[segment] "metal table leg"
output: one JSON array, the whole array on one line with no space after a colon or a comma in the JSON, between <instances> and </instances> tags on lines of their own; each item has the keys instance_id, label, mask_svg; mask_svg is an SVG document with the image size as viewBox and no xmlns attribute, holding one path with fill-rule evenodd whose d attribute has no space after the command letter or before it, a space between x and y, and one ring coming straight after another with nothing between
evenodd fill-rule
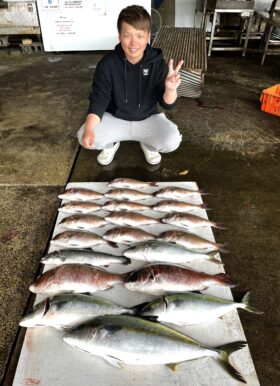
<instances>
[{"instance_id":1,"label":"metal table leg","mask_svg":"<svg viewBox=\"0 0 280 386\"><path fill-rule=\"evenodd\" d=\"M247 29L246 38L244 44L244 48L242 54L243 58L245 56L248 44L249 37L252 23L253 16L253 12L251 12L250 15L248 24Z\"/></svg>"},{"instance_id":2,"label":"metal table leg","mask_svg":"<svg viewBox=\"0 0 280 386\"><path fill-rule=\"evenodd\" d=\"M265 41L264 49L263 50L261 61L261 65L263 65L265 58L269 43L269 41L271 37L273 26L274 25L270 25L266 34Z\"/></svg>"},{"instance_id":3,"label":"metal table leg","mask_svg":"<svg viewBox=\"0 0 280 386\"><path fill-rule=\"evenodd\" d=\"M211 34L209 43L208 56L211 56L211 54L213 43L215 31L216 22L217 14L216 10L215 9L214 13L212 25Z\"/></svg>"}]
</instances>

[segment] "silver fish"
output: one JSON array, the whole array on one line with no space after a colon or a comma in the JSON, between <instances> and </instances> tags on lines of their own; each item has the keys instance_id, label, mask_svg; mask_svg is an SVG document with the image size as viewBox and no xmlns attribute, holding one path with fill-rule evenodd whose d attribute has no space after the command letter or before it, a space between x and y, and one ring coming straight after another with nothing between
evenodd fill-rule
<instances>
[{"instance_id":1,"label":"silver fish","mask_svg":"<svg viewBox=\"0 0 280 386\"><path fill-rule=\"evenodd\" d=\"M161 189L154 193L155 196L159 198L170 199L184 199L193 196L199 196L205 194L207 194L202 190L192 190L183 188L175 187L166 187Z\"/></svg>"},{"instance_id":2,"label":"silver fish","mask_svg":"<svg viewBox=\"0 0 280 386\"><path fill-rule=\"evenodd\" d=\"M104 196L109 198L112 199L121 200L125 200L134 201L147 199L153 197L153 194L142 192L137 190L129 189L112 189L105 193Z\"/></svg>"},{"instance_id":3,"label":"silver fish","mask_svg":"<svg viewBox=\"0 0 280 386\"><path fill-rule=\"evenodd\" d=\"M66 264L66 265L59 266L46 272L35 280L29 287L30 291L34 293L39 293L51 295L62 293L93 293L99 291L108 289L115 285L123 282L123 277L120 275L109 273L98 268L87 265Z\"/></svg>"},{"instance_id":4,"label":"silver fish","mask_svg":"<svg viewBox=\"0 0 280 386\"><path fill-rule=\"evenodd\" d=\"M123 315L109 315L97 318L67 333L63 337L64 341L75 348L94 355L100 356L114 366L121 367L122 363L133 365L168 365L173 371L179 363L204 357L211 357L216 360L225 370L230 376L239 381L246 383L244 379L235 368L230 365L229 360L230 354L244 347L247 343L242 341L235 342L214 348L203 344L193 339L188 336L169 327L133 316Z\"/></svg>"},{"instance_id":5,"label":"silver fish","mask_svg":"<svg viewBox=\"0 0 280 386\"><path fill-rule=\"evenodd\" d=\"M204 204L193 204L184 202L169 200L163 200L161 201L160 201L156 204L152 206L152 209L156 211L163 212L171 213L176 212L185 213L198 209L207 209L207 206Z\"/></svg>"},{"instance_id":6,"label":"silver fish","mask_svg":"<svg viewBox=\"0 0 280 386\"><path fill-rule=\"evenodd\" d=\"M151 208L149 205L146 205L139 203L127 201L119 201L113 200L115 201L110 201L106 203L102 206L102 209L108 211L112 212L125 211L140 211L152 209Z\"/></svg>"},{"instance_id":7,"label":"silver fish","mask_svg":"<svg viewBox=\"0 0 280 386\"><path fill-rule=\"evenodd\" d=\"M190 292L188 293L182 293L165 295L147 304L139 311L139 315L161 322L170 323L182 326L207 322L223 316L229 312L238 308L246 310L253 313L260 314L262 313L249 305L249 293L245 294L241 302L236 302L219 298L211 295L195 293Z\"/></svg>"},{"instance_id":8,"label":"silver fish","mask_svg":"<svg viewBox=\"0 0 280 386\"><path fill-rule=\"evenodd\" d=\"M104 244L108 242L100 236L91 232L68 231L66 231L56 235L50 242L50 244L60 247L67 248L91 248L97 245Z\"/></svg>"},{"instance_id":9,"label":"silver fish","mask_svg":"<svg viewBox=\"0 0 280 386\"><path fill-rule=\"evenodd\" d=\"M187 229L192 228L203 227L208 226L217 228L221 229L225 229L221 223L217 223L201 217L192 214L186 213L180 214L182 213L172 213L162 218L162 222L168 224Z\"/></svg>"},{"instance_id":10,"label":"silver fish","mask_svg":"<svg viewBox=\"0 0 280 386\"><path fill-rule=\"evenodd\" d=\"M85 202L71 202L73 201L65 203L58 209L59 212L68 213L76 213L87 214L92 213L98 211L102 209L101 205L92 202L88 202L84 201Z\"/></svg>"},{"instance_id":11,"label":"silver fish","mask_svg":"<svg viewBox=\"0 0 280 386\"><path fill-rule=\"evenodd\" d=\"M155 235L154 235L143 230L134 228L126 227L116 227L106 232L103 236L104 239L112 242L124 244L129 244L129 243L145 241L155 239Z\"/></svg>"},{"instance_id":12,"label":"silver fish","mask_svg":"<svg viewBox=\"0 0 280 386\"><path fill-rule=\"evenodd\" d=\"M222 264L221 260L216 259L217 252L215 251L207 254L199 253L189 250L182 246L177 244L165 242L166 241L151 240L153 241L144 242L136 245L128 249L124 253L124 255L134 260L149 262L154 262L177 263L189 263L194 261L203 259L208 260L214 262L218 264Z\"/></svg>"},{"instance_id":13,"label":"silver fish","mask_svg":"<svg viewBox=\"0 0 280 386\"><path fill-rule=\"evenodd\" d=\"M48 254L41 259L41 263L48 265L57 265L70 264L86 264L94 266L108 266L111 264L121 264L125 265L130 264L130 259L126 257L122 256L116 256L109 254L93 251L74 249L66 250L59 250Z\"/></svg>"},{"instance_id":14,"label":"silver fish","mask_svg":"<svg viewBox=\"0 0 280 386\"><path fill-rule=\"evenodd\" d=\"M135 189L139 189L147 187L151 187L158 185L154 182L145 182L134 179L126 178L117 178L108 183L108 187L111 188L119 188L123 189L124 188Z\"/></svg>"},{"instance_id":15,"label":"silver fish","mask_svg":"<svg viewBox=\"0 0 280 386\"><path fill-rule=\"evenodd\" d=\"M125 313L133 315L134 311L107 300L101 299L90 295L82 294L62 294L60 295L55 295L52 299L48 297L43 301L36 305L31 312L26 315L19 323L21 327L42 327L49 326L58 329L68 329L88 321L99 316L108 314L117 315Z\"/></svg>"},{"instance_id":16,"label":"silver fish","mask_svg":"<svg viewBox=\"0 0 280 386\"><path fill-rule=\"evenodd\" d=\"M64 200L79 201L89 201L98 199L103 198L103 194L102 194L90 189L80 188L69 188L64 191L64 193L63 193L58 196L59 198Z\"/></svg>"},{"instance_id":17,"label":"silver fish","mask_svg":"<svg viewBox=\"0 0 280 386\"><path fill-rule=\"evenodd\" d=\"M215 251L216 250L222 252L228 252L224 248L224 244L215 243L196 235L182 231L176 231L170 230L172 231L167 231L160 234L157 239L163 241L171 242L182 245L188 249L205 252Z\"/></svg>"},{"instance_id":18,"label":"silver fish","mask_svg":"<svg viewBox=\"0 0 280 386\"><path fill-rule=\"evenodd\" d=\"M70 216L63 219L59 224L59 226L67 229L80 230L87 230L100 227L107 225L108 225L107 221L103 218L95 215L85 214L75 214Z\"/></svg>"},{"instance_id":19,"label":"silver fish","mask_svg":"<svg viewBox=\"0 0 280 386\"><path fill-rule=\"evenodd\" d=\"M133 272L131 272L125 280L124 285L128 290L146 293L153 295L161 295L165 293L175 292L198 291L204 290L213 285L232 287L236 286L236 284L232 282L228 275L221 273L214 275L210 275L202 272L198 272L188 269L173 265L163 264L153 264L153 265L145 267Z\"/></svg>"},{"instance_id":20,"label":"silver fish","mask_svg":"<svg viewBox=\"0 0 280 386\"><path fill-rule=\"evenodd\" d=\"M146 216L142 214L134 212L114 212L106 216L105 215L105 220L110 223L123 226L142 226L154 224L160 224L162 220L155 218L153 218L149 216Z\"/></svg>"}]
</instances>

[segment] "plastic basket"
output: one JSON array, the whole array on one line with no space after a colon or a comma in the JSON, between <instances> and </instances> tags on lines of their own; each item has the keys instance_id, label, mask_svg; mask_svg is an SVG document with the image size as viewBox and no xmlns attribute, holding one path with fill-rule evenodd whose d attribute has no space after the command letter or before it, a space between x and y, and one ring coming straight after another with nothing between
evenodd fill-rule
<instances>
[{"instance_id":1,"label":"plastic basket","mask_svg":"<svg viewBox=\"0 0 280 386\"><path fill-rule=\"evenodd\" d=\"M262 95L261 95L260 99L261 103L262 101L261 110L275 115L280 116L280 84L277 84L273 86L262 91Z\"/></svg>"}]
</instances>

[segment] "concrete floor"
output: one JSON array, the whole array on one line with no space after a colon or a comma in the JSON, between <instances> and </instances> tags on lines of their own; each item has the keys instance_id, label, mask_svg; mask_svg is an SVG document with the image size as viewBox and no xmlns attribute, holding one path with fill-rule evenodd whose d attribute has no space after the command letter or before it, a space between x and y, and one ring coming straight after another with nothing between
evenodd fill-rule
<instances>
[{"instance_id":1,"label":"concrete floor","mask_svg":"<svg viewBox=\"0 0 280 386\"><path fill-rule=\"evenodd\" d=\"M154 168L146 163L137 143L123 143L111 165L102 167L96 163L96 152L79 150L75 137L75 132L84 120L91 83L93 67L101 57L99 53L48 54L35 56L9 56L3 51L0 56L0 133L1 137L0 166L0 207L1 211L0 244L2 268L0 272L0 374L3 384L10 385L24 328L18 336L18 322L24 313L30 298L28 287L40 269L39 260L46 249L59 203L57 196L64 188L67 181L107 181L116 177L132 177L145 180L174 181L196 181L200 187L211 193L204 200L212 210L209 215L212 220L223 222L228 230L214 230L216 241L228 243L231 253L223 256L226 272L240 284L233 292L236 300L247 290L251 291L251 304L264 311L263 315L250 314L240 311L240 315L256 369L261 385L273 386L279 385L280 374L279 365L279 233L280 223L279 188L280 184L279 169L280 118L260 111L259 97L263 89L280 82L280 57L268 57L263 67L259 66L260 57L247 55L245 60L234 54L218 55L209 59L204 91L198 100L181 98L174 109L166 114L178 125L183 135L183 142L176 152L163 156L163 162ZM180 176L178 172L188 170L188 175Z\"/></svg>"}]
</instances>

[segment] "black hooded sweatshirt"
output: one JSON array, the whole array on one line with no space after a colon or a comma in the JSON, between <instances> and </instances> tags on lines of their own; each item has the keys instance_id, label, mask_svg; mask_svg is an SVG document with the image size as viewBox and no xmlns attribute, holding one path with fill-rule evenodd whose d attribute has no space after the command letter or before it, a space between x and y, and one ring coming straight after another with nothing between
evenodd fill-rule
<instances>
[{"instance_id":1,"label":"black hooded sweatshirt","mask_svg":"<svg viewBox=\"0 0 280 386\"><path fill-rule=\"evenodd\" d=\"M88 112L96 114L101 120L105 110L117 118L132 121L139 121L145 119L154 114L158 113L157 102L165 109L171 109L175 103L171 104L166 104L163 99L163 95L165 90L165 80L168 73L168 67L163 58L161 50L152 47L148 44L144 52L143 58L136 64L131 64L126 58L123 50L121 44L117 44L114 51L104 56L97 66L94 75L92 87L92 91L89 98L90 102Z\"/></svg>"}]
</instances>

